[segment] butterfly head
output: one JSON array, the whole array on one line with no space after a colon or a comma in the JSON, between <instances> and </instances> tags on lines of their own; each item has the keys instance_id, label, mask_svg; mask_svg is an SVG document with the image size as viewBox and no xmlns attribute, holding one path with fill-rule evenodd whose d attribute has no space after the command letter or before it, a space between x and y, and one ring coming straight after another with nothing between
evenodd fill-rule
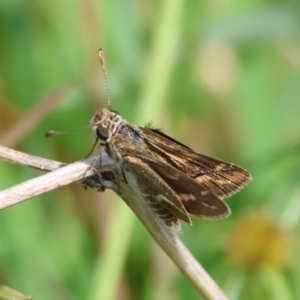
<instances>
[{"instance_id":1,"label":"butterfly head","mask_svg":"<svg viewBox=\"0 0 300 300\"><path fill-rule=\"evenodd\" d=\"M122 123L123 119L119 113L115 111L110 110L106 108L102 108L97 111L93 117L90 122L90 127L95 131L98 138L104 141L110 142L109 141L114 135L118 133L119 130Z\"/></svg>"}]
</instances>

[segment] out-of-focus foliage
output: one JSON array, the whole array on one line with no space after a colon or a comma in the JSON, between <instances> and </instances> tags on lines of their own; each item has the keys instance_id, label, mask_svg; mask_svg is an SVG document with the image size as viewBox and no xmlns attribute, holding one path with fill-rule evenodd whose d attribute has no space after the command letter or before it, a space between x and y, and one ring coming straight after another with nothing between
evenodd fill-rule
<instances>
[{"instance_id":1,"label":"out-of-focus foliage","mask_svg":"<svg viewBox=\"0 0 300 300\"><path fill-rule=\"evenodd\" d=\"M0 286L0 299L3 300L12 300L10 299L19 300L32 300L32 297L23 295L17 291L10 288L6 286Z\"/></svg>"},{"instance_id":2,"label":"out-of-focus foliage","mask_svg":"<svg viewBox=\"0 0 300 300\"><path fill-rule=\"evenodd\" d=\"M300 192L300 44L299 34L300 1L185 1L181 0L149 1L91 1L1 0L0 5L0 144L6 141L11 129L25 116L35 119L38 110L32 110L35 106L67 86L72 86L71 91L31 129L9 145L14 148L31 154L67 162L79 160L89 152L94 140L93 132L86 131L46 140L43 135L49 129L61 130L85 126L97 108L107 103L103 76L97 57L97 48L104 47L113 109L119 111L129 121L142 125L150 120L171 135L199 152L231 161L244 167L252 173L254 179L247 188L227 201L233 212L229 218L218 221L194 220L193 228L184 224L180 236L192 252L231 299L300 299L299 279L300 275L299 244ZM0 282L36 299L50 300L85 299L122 299L195 299L199 297L192 286L153 242L148 233L135 218L123 202L108 191L102 194L92 190L85 191L79 184L73 184L0 212ZM42 173L0 161L0 188L5 189Z\"/></svg>"}]
</instances>

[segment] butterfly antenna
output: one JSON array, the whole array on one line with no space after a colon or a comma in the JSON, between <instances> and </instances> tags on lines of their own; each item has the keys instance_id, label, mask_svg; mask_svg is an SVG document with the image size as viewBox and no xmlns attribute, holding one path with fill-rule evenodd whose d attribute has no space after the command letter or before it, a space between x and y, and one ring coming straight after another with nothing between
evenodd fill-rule
<instances>
[{"instance_id":1,"label":"butterfly antenna","mask_svg":"<svg viewBox=\"0 0 300 300\"><path fill-rule=\"evenodd\" d=\"M66 134L79 131L89 129L92 127L89 125L81 128L65 131L54 131L52 130L48 131L45 135L46 137L50 137L59 135Z\"/></svg>"},{"instance_id":2,"label":"butterfly antenna","mask_svg":"<svg viewBox=\"0 0 300 300\"><path fill-rule=\"evenodd\" d=\"M102 68L104 74L106 89L107 94L108 106L109 110L111 110L111 102L109 89L107 73L105 67L105 60L104 53L102 48L101 47L98 51L98 55Z\"/></svg>"}]
</instances>

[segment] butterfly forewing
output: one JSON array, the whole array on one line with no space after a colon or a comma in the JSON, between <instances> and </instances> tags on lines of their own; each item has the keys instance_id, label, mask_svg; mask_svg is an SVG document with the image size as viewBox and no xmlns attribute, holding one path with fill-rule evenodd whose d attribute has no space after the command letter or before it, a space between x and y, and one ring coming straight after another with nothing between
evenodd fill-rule
<instances>
[{"instance_id":1,"label":"butterfly forewing","mask_svg":"<svg viewBox=\"0 0 300 300\"><path fill-rule=\"evenodd\" d=\"M155 155L157 159L171 165L185 174L189 177L197 182L210 192L222 199L232 195L237 192L251 180L251 176L247 171L240 167L233 164L197 153L184 145L169 137L160 131L146 127L141 129L143 133L146 137L145 142Z\"/></svg>"}]
</instances>

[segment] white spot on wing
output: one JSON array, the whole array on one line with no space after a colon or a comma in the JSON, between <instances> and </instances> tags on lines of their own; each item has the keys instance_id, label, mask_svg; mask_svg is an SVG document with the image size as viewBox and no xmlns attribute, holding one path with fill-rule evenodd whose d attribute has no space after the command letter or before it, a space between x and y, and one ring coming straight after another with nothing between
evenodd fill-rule
<instances>
[{"instance_id":1,"label":"white spot on wing","mask_svg":"<svg viewBox=\"0 0 300 300\"><path fill-rule=\"evenodd\" d=\"M222 163L216 167L215 170L216 172L221 171L227 166L223 163Z\"/></svg>"},{"instance_id":2,"label":"white spot on wing","mask_svg":"<svg viewBox=\"0 0 300 300\"><path fill-rule=\"evenodd\" d=\"M202 205L207 207L211 209L215 209L213 210L217 209L217 207L213 205L210 205L206 203L202 203Z\"/></svg>"},{"instance_id":3,"label":"white spot on wing","mask_svg":"<svg viewBox=\"0 0 300 300\"><path fill-rule=\"evenodd\" d=\"M190 200L191 200L195 201L196 199L195 195L191 194L188 196L190 196Z\"/></svg>"},{"instance_id":4,"label":"white spot on wing","mask_svg":"<svg viewBox=\"0 0 300 300\"><path fill-rule=\"evenodd\" d=\"M187 194L182 194L184 193L180 194L180 198L184 201L189 201L190 200L190 196Z\"/></svg>"}]
</instances>

